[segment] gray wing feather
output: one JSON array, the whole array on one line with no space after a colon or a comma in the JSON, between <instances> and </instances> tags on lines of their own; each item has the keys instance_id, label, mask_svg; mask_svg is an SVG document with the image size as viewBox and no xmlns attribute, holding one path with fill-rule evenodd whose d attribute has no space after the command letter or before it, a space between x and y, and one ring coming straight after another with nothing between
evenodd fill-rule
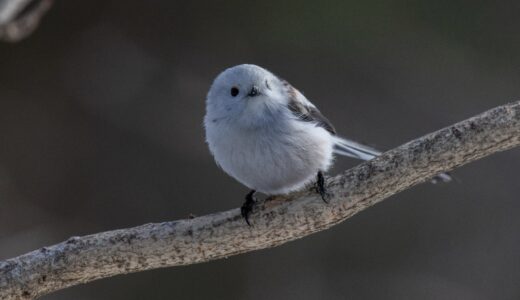
<instances>
[{"instance_id":1,"label":"gray wing feather","mask_svg":"<svg viewBox=\"0 0 520 300\"><path fill-rule=\"evenodd\" d=\"M289 102L288 107L291 112L299 119L306 122L312 122L316 124L316 125L325 129L333 135L335 135L336 131L334 127L330 121L324 116L321 113L316 107L312 105L308 105L298 97L300 96L303 97L299 92L286 81L281 80L287 89L287 93L289 97ZM308 100L305 101L308 102Z\"/></svg>"},{"instance_id":2,"label":"gray wing feather","mask_svg":"<svg viewBox=\"0 0 520 300\"><path fill-rule=\"evenodd\" d=\"M329 120L321 114L322 113L298 91L285 80L281 80L286 89L289 99L288 109L301 121L315 123L316 125L325 129L333 135L335 140L335 147L334 152L337 154L363 160L369 160L381 154L380 151L353 141L348 139L337 137L335 128ZM439 182L448 182L452 180L452 177L447 173L440 173L431 180L434 183Z\"/></svg>"}]
</instances>

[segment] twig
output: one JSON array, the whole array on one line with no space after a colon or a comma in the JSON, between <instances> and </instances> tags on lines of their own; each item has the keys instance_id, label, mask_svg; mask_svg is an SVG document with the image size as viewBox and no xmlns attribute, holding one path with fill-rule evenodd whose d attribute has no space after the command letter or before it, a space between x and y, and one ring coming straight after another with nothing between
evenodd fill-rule
<instances>
[{"instance_id":1,"label":"twig","mask_svg":"<svg viewBox=\"0 0 520 300\"><path fill-rule=\"evenodd\" d=\"M0 40L8 42L17 42L29 36L38 26L41 19L50 8L52 6L53 0L37 0L37 3L33 0L0 0ZM28 6L34 3L32 7Z\"/></svg>"},{"instance_id":2,"label":"twig","mask_svg":"<svg viewBox=\"0 0 520 300\"><path fill-rule=\"evenodd\" d=\"M115 275L164 267L184 265L204 262L250 251L276 246L328 228L345 220L364 209L416 184L427 180L440 172L447 171L496 152L520 145L520 101L495 108L477 116L412 141L328 180L327 187L331 194L328 205L311 188L288 196L272 198L257 204L251 217L252 227L247 226L237 209L189 219L169 222L148 224L132 228L110 231L82 237L75 237L54 246L46 247L0 263L0 299L30 299L71 286Z\"/></svg>"}]
</instances>

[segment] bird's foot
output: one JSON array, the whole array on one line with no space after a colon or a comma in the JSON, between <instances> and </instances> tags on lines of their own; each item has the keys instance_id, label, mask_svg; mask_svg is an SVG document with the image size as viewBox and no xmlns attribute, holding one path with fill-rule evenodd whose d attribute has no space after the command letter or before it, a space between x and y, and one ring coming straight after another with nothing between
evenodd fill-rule
<instances>
[{"instance_id":1,"label":"bird's foot","mask_svg":"<svg viewBox=\"0 0 520 300\"><path fill-rule=\"evenodd\" d=\"M320 194L320 195L322 199L325 203L328 203L327 197L328 199L328 194L325 187L325 181L324 176L322 171L319 171L317 175L316 190L317 193Z\"/></svg>"},{"instance_id":2,"label":"bird's foot","mask_svg":"<svg viewBox=\"0 0 520 300\"><path fill-rule=\"evenodd\" d=\"M251 190L246 196L245 198L245 202L243 204L241 208L241 214L244 218L246 222L250 227L251 225L249 221L249 216L252 211L254 205L256 201L255 197L254 199L255 190Z\"/></svg>"}]
</instances>

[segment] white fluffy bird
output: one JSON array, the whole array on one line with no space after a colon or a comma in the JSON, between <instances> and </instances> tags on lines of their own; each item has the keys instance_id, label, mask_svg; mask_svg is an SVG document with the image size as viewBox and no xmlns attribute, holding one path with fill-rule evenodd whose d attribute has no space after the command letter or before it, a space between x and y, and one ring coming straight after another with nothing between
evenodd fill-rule
<instances>
[{"instance_id":1,"label":"white fluffy bird","mask_svg":"<svg viewBox=\"0 0 520 300\"><path fill-rule=\"evenodd\" d=\"M382 153L371 148L337 136L334 127L306 97L287 82L261 67L249 64L241 64L227 69L218 75L210 88L206 102L206 114L204 120L207 143L218 165L228 174L250 189L242 208L242 214L249 225L248 216L254 203L254 193L258 191L268 195L284 194L295 191L316 180L317 191L325 201L325 193L323 173L331 167L335 153L367 161ZM440 174L437 179L448 182L451 178L448 174Z\"/></svg>"}]
</instances>

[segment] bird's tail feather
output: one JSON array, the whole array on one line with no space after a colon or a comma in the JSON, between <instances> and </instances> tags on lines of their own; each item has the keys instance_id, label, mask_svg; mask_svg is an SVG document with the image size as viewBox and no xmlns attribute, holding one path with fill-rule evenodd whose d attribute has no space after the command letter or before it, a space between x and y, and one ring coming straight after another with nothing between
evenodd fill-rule
<instances>
[{"instance_id":1,"label":"bird's tail feather","mask_svg":"<svg viewBox=\"0 0 520 300\"><path fill-rule=\"evenodd\" d=\"M340 155L346 156L363 160L369 160L381 154L382 152L372 148L347 139L335 136L335 147L334 152Z\"/></svg>"},{"instance_id":2,"label":"bird's tail feather","mask_svg":"<svg viewBox=\"0 0 520 300\"><path fill-rule=\"evenodd\" d=\"M351 140L334 136L335 144L334 153L344 156L350 157L363 160L370 160L381 154L382 152L368 146L366 146ZM432 183L443 182L448 182L452 181L452 177L447 173L440 173L432 179Z\"/></svg>"}]
</instances>

